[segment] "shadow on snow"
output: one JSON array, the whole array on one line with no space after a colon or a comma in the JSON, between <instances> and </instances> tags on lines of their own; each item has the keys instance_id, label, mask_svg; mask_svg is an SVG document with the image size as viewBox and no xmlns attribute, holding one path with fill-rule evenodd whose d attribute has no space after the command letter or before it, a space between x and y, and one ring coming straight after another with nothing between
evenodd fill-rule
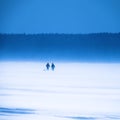
<instances>
[{"instance_id":1,"label":"shadow on snow","mask_svg":"<svg viewBox=\"0 0 120 120\"><path fill-rule=\"evenodd\" d=\"M34 114L34 110L33 109L21 108L10 108L0 107L0 115L11 114Z\"/></svg>"}]
</instances>

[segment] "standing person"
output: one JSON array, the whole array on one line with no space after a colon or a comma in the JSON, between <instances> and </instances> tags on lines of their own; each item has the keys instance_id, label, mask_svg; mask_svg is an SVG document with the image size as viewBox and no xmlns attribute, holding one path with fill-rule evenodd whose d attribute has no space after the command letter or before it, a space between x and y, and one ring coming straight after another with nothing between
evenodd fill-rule
<instances>
[{"instance_id":1,"label":"standing person","mask_svg":"<svg viewBox=\"0 0 120 120\"><path fill-rule=\"evenodd\" d=\"M51 64L51 68L54 72L55 67L54 63Z\"/></svg>"},{"instance_id":2,"label":"standing person","mask_svg":"<svg viewBox=\"0 0 120 120\"><path fill-rule=\"evenodd\" d=\"M49 70L50 66L50 64L48 62L46 65L47 70Z\"/></svg>"}]
</instances>

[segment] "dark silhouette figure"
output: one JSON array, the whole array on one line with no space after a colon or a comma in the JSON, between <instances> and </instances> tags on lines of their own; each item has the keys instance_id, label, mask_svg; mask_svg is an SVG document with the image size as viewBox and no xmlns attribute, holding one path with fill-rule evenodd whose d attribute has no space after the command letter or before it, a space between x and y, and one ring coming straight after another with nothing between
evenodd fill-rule
<instances>
[{"instance_id":1,"label":"dark silhouette figure","mask_svg":"<svg viewBox=\"0 0 120 120\"><path fill-rule=\"evenodd\" d=\"M50 66L50 64L48 62L46 65L47 70L49 70Z\"/></svg>"},{"instance_id":2,"label":"dark silhouette figure","mask_svg":"<svg viewBox=\"0 0 120 120\"><path fill-rule=\"evenodd\" d=\"M54 72L55 67L54 63L51 64L51 68Z\"/></svg>"}]
</instances>

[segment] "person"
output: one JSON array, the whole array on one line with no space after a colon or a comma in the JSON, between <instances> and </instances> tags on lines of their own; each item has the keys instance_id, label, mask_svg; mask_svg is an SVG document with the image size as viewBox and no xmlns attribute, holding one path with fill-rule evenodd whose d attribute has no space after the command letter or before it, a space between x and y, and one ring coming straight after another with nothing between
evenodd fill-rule
<instances>
[{"instance_id":1,"label":"person","mask_svg":"<svg viewBox=\"0 0 120 120\"><path fill-rule=\"evenodd\" d=\"M55 67L54 63L51 64L51 68L54 72Z\"/></svg>"},{"instance_id":2,"label":"person","mask_svg":"<svg viewBox=\"0 0 120 120\"><path fill-rule=\"evenodd\" d=\"M47 70L49 70L50 66L50 64L48 62L46 65Z\"/></svg>"}]
</instances>

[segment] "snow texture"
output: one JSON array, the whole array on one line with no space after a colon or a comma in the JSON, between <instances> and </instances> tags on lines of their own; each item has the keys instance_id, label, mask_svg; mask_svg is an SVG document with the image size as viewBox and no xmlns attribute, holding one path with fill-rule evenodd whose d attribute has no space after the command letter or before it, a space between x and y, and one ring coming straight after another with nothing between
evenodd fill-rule
<instances>
[{"instance_id":1,"label":"snow texture","mask_svg":"<svg viewBox=\"0 0 120 120\"><path fill-rule=\"evenodd\" d=\"M110 63L111 64L103 63L55 63L56 67L54 71L51 70L47 71L45 67L46 63L32 62L0 62L0 120L102 120L100 119L109 120L116 120L120 119L120 64L118 63L114 64Z\"/></svg>"}]
</instances>

